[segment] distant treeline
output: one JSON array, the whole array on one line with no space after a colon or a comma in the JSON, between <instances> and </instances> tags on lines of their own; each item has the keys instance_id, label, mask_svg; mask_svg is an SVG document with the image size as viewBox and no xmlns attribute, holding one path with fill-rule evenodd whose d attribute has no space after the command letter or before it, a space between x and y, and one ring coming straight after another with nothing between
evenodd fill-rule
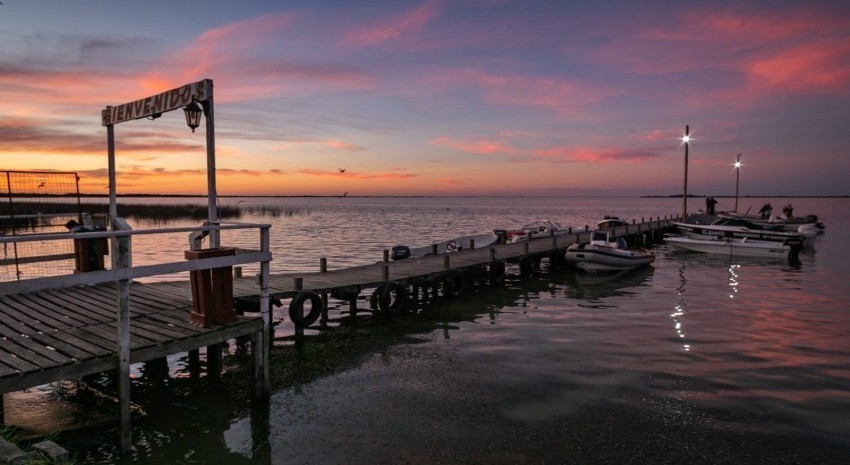
<instances>
[{"instance_id":1,"label":"distant treeline","mask_svg":"<svg viewBox=\"0 0 850 465\"><path fill-rule=\"evenodd\" d=\"M208 218L208 209L207 205L187 204L170 205L156 204L118 204L117 209L120 217L154 221L166 221L184 219L203 220ZM16 201L11 205L6 202L0 203L0 216L21 216L39 214L76 214L80 212L98 214L108 214L108 204L96 203L56 202ZM306 211L276 206L254 205L244 206L219 206L219 218L224 219L239 219L245 214L268 217L291 216Z\"/></svg>"},{"instance_id":2,"label":"distant treeline","mask_svg":"<svg viewBox=\"0 0 850 465\"><path fill-rule=\"evenodd\" d=\"M850 195L747 195L745 196L739 196L739 198L850 198ZM640 198L681 198L683 194L671 194L669 195L644 195ZM708 195L700 194L688 194L687 198L699 198L708 197ZM713 195L713 197L720 198L734 198L734 195Z\"/></svg>"}]
</instances>

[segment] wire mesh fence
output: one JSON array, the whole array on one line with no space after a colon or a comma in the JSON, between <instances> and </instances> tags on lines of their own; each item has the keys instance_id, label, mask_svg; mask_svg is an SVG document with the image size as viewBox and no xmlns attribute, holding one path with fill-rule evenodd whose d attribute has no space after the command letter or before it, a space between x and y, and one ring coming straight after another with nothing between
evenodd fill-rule
<instances>
[{"instance_id":1,"label":"wire mesh fence","mask_svg":"<svg viewBox=\"0 0 850 465\"><path fill-rule=\"evenodd\" d=\"M78 186L79 177L73 172L0 171L0 191L5 197L0 204L0 236L21 236L37 234L66 233L83 223ZM0 281L7 281L68 274L76 269L75 253L79 247L76 240L61 241L44 241L3 243L0 253Z\"/></svg>"}]
</instances>

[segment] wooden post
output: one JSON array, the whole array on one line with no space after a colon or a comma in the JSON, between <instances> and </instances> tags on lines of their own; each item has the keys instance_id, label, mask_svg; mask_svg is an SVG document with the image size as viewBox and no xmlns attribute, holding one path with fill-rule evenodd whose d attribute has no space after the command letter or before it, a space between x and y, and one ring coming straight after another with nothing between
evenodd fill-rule
<instances>
[{"instance_id":1,"label":"wooden post","mask_svg":"<svg viewBox=\"0 0 850 465\"><path fill-rule=\"evenodd\" d=\"M446 270L450 269L450 258L448 254L447 254L443 256L443 266Z\"/></svg>"},{"instance_id":2,"label":"wooden post","mask_svg":"<svg viewBox=\"0 0 850 465\"><path fill-rule=\"evenodd\" d=\"M221 345L217 343L206 346L207 366L207 379L209 383L215 384L219 382L221 378L222 362Z\"/></svg>"},{"instance_id":3,"label":"wooden post","mask_svg":"<svg viewBox=\"0 0 850 465\"><path fill-rule=\"evenodd\" d=\"M215 147L214 114L213 93L213 85L212 81L208 79L204 81L204 91L206 100L201 103L203 107L205 117L207 164L208 214L210 225L219 226L216 180ZM220 230L212 230L210 233L210 248L220 248Z\"/></svg>"},{"instance_id":4,"label":"wooden post","mask_svg":"<svg viewBox=\"0 0 850 465\"><path fill-rule=\"evenodd\" d=\"M389 265L385 264L384 263L381 267L381 279L384 283L389 281Z\"/></svg>"},{"instance_id":5,"label":"wooden post","mask_svg":"<svg viewBox=\"0 0 850 465\"><path fill-rule=\"evenodd\" d=\"M260 265L260 304L263 323L263 330L255 334L252 353L254 354L254 399L262 403L268 403L270 396L270 374L269 355L272 342L272 330L271 307L269 288L270 261L263 261ZM270 241L269 228L262 228L260 232L261 251L270 252Z\"/></svg>"},{"instance_id":6,"label":"wooden post","mask_svg":"<svg viewBox=\"0 0 850 465\"><path fill-rule=\"evenodd\" d=\"M188 353L188 361L189 365L190 379L197 381L200 377L200 357L198 349L191 349Z\"/></svg>"},{"instance_id":7,"label":"wooden post","mask_svg":"<svg viewBox=\"0 0 850 465\"><path fill-rule=\"evenodd\" d=\"M552 236L552 247L553 249L557 249L558 247L558 240L557 236Z\"/></svg>"},{"instance_id":8,"label":"wooden post","mask_svg":"<svg viewBox=\"0 0 850 465\"><path fill-rule=\"evenodd\" d=\"M432 244L432 249L431 253L434 255L437 255L438 252L438 248L437 244Z\"/></svg>"},{"instance_id":9,"label":"wooden post","mask_svg":"<svg viewBox=\"0 0 850 465\"><path fill-rule=\"evenodd\" d=\"M527 255L529 252L529 241L528 243L527 241L523 243L523 253Z\"/></svg>"},{"instance_id":10,"label":"wooden post","mask_svg":"<svg viewBox=\"0 0 850 465\"><path fill-rule=\"evenodd\" d=\"M475 241L474 239L470 239L470 249L473 250L475 249Z\"/></svg>"},{"instance_id":11,"label":"wooden post","mask_svg":"<svg viewBox=\"0 0 850 465\"><path fill-rule=\"evenodd\" d=\"M322 306L320 318L320 323L323 327L327 325L328 317L328 300L329 300L327 292L322 292L321 294Z\"/></svg>"},{"instance_id":12,"label":"wooden post","mask_svg":"<svg viewBox=\"0 0 850 465\"><path fill-rule=\"evenodd\" d=\"M193 308L191 314L191 323L205 327L213 326L234 321L238 318L233 309L233 273L230 266L218 267L219 268L194 270L190 272ZM191 250L184 252L186 260L211 258L234 255L236 251L232 248L221 248L217 249Z\"/></svg>"},{"instance_id":13,"label":"wooden post","mask_svg":"<svg viewBox=\"0 0 850 465\"><path fill-rule=\"evenodd\" d=\"M685 130L685 136L683 140L685 146L684 169L684 183L682 199L682 214L683 222L687 215L687 201L688 179L688 167L689 145L689 125L686 125Z\"/></svg>"},{"instance_id":14,"label":"wooden post","mask_svg":"<svg viewBox=\"0 0 850 465\"><path fill-rule=\"evenodd\" d=\"M118 389L120 406L119 410L120 422L120 443L122 452L130 452L132 443L130 402L131 404L130 361L130 323L129 304L130 280L120 280L116 283L117 295L117 304L118 346L117 350L118 368L117 374L118 378ZM130 236L113 238L113 253L115 254L116 268L122 269L130 267ZM129 225L117 218L113 218L113 230L129 229Z\"/></svg>"},{"instance_id":15,"label":"wooden post","mask_svg":"<svg viewBox=\"0 0 850 465\"><path fill-rule=\"evenodd\" d=\"M491 247L489 250L490 254L490 260L491 262L496 260L496 249Z\"/></svg>"},{"instance_id":16,"label":"wooden post","mask_svg":"<svg viewBox=\"0 0 850 465\"><path fill-rule=\"evenodd\" d=\"M350 314L354 322L356 323L357 305L357 297L353 297L349 302L349 308Z\"/></svg>"},{"instance_id":17,"label":"wooden post","mask_svg":"<svg viewBox=\"0 0 850 465\"><path fill-rule=\"evenodd\" d=\"M233 267L233 273L235 278L242 278L243 276L243 271L241 266L237 266Z\"/></svg>"},{"instance_id":18,"label":"wooden post","mask_svg":"<svg viewBox=\"0 0 850 465\"><path fill-rule=\"evenodd\" d=\"M383 261L384 263L388 263L389 261L389 250L385 250L387 249L383 250Z\"/></svg>"},{"instance_id":19,"label":"wooden post","mask_svg":"<svg viewBox=\"0 0 850 465\"><path fill-rule=\"evenodd\" d=\"M320 272L324 273L327 272L327 259L326 257L322 257L321 259L320 257Z\"/></svg>"},{"instance_id":20,"label":"wooden post","mask_svg":"<svg viewBox=\"0 0 850 465\"><path fill-rule=\"evenodd\" d=\"M296 291L304 289L303 288L303 278L301 277L294 277L293 280L294 287Z\"/></svg>"}]
</instances>

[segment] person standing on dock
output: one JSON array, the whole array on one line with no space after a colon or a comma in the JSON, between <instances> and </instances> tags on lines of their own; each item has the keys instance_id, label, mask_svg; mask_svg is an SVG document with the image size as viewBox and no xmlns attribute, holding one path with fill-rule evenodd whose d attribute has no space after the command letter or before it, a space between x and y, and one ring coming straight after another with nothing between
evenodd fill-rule
<instances>
[{"instance_id":1,"label":"person standing on dock","mask_svg":"<svg viewBox=\"0 0 850 465\"><path fill-rule=\"evenodd\" d=\"M706 198L706 213L709 215L715 215L716 213L716 204L718 203L715 198L712 196Z\"/></svg>"}]
</instances>

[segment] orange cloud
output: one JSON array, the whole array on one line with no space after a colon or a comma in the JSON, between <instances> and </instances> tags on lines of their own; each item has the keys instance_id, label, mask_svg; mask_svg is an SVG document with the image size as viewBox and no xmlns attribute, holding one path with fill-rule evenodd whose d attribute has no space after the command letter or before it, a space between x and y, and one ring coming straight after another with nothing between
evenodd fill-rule
<instances>
[{"instance_id":1,"label":"orange cloud","mask_svg":"<svg viewBox=\"0 0 850 465\"><path fill-rule=\"evenodd\" d=\"M403 173L364 173L347 171L343 173L338 171L323 170L315 169L303 169L296 172L312 176L331 177L346 178L362 180L365 179L406 179L418 176L417 174Z\"/></svg>"},{"instance_id":2,"label":"orange cloud","mask_svg":"<svg viewBox=\"0 0 850 465\"><path fill-rule=\"evenodd\" d=\"M352 151L356 151L365 150L365 148L357 145L337 140L328 140L330 141L325 141L325 145L333 148Z\"/></svg>"}]
</instances>

